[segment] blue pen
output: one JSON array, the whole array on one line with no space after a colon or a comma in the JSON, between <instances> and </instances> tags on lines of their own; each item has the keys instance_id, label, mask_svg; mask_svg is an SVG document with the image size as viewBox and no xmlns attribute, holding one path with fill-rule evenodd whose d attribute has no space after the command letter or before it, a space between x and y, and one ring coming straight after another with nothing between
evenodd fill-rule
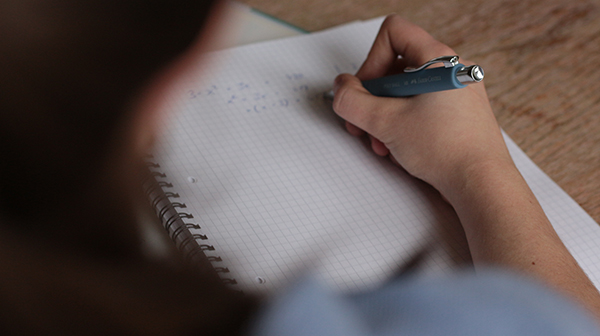
<instances>
[{"instance_id":1,"label":"blue pen","mask_svg":"<svg viewBox=\"0 0 600 336\"><path fill-rule=\"evenodd\" d=\"M362 82L363 86L372 94L376 96L387 97L406 97L426 93L447 90L463 88L467 86L467 84L480 82L484 77L484 70L478 65L466 66L458 62L458 56L442 56L431 60L417 68L406 68L403 73L365 81ZM333 99L333 90L324 94L327 99ZM444 67L438 67L427 69L430 65L442 63Z\"/></svg>"}]
</instances>

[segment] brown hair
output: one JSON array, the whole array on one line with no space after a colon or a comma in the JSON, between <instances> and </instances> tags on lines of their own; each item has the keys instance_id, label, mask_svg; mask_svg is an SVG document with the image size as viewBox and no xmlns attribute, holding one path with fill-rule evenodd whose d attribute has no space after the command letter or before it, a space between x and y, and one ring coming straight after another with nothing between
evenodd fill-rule
<instances>
[{"instance_id":1,"label":"brown hair","mask_svg":"<svg viewBox=\"0 0 600 336\"><path fill-rule=\"evenodd\" d=\"M11 217L44 215L61 204L67 195L81 195L81 191L90 185L90 179L106 158L110 142L114 140L118 125L126 116L128 103L136 92L150 77L190 46L202 26L212 1L198 1L66 0L48 1L17 0L3 2L0 15L0 125L0 212Z\"/></svg>"},{"instance_id":2,"label":"brown hair","mask_svg":"<svg viewBox=\"0 0 600 336\"><path fill-rule=\"evenodd\" d=\"M76 312L78 303L65 298L62 307L75 307L74 311L62 313L49 301L32 302L41 298L32 293L52 284L56 293L80 290L79 297L93 296L96 283L92 281L81 284L71 275L85 273L100 283L100 276L131 289L128 297L120 294L118 298L140 296L140 301L164 300L162 311L183 311L182 302L197 307L199 312L216 311L209 304L218 304L225 311L237 311L237 323L226 325L231 318L223 314L219 319L198 314L196 324L220 321L216 330L236 330L248 307L248 301L223 289L213 277L179 271L171 273L159 267L144 263L139 251L132 202L123 183L136 167L137 158L114 157L126 139L123 128L131 113L130 103L152 77L192 45L207 18L213 0L180 1L176 0L147 1L133 0L0 0L0 234L6 242L0 250L0 264L11 277L1 277L0 323L20 321L16 318L7 318L6 311L17 312L8 305L17 302L21 309L19 318L34 321L45 311L56 320L60 314L74 322L85 314ZM168 279L181 279L183 298L194 298L193 303L159 292ZM110 310L119 311L119 304L100 300ZM196 283L199 289L194 295L188 283ZM35 309L38 316L30 314L25 307ZM20 277L29 280L12 282ZM179 309L167 306L180 304Z\"/></svg>"},{"instance_id":3,"label":"brown hair","mask_svg":"<svg viewBox=\"0 0 600 336\"><path fill-rule=\"evenodd\" d=\"M120 128L129 116L129 104L137 92L158 71L189 47L198 34L213 2L209 0L183 1L93 0L80 1L72 0L41 1L33 0L4 0L0 9L0 158L0 218L13 219L41 229L50 230L48 221L53 218L61 218L51 225L62 234L71 231L70 222L75 216L80 227L84 213L88 222L98 212L110 215L106 208L115 208L120 186L111 186L113 177L108 177L106 169L111 150L124 145ZM113 216L120 218L126 214L120 213Z\"/></svg>"}]
</instances>

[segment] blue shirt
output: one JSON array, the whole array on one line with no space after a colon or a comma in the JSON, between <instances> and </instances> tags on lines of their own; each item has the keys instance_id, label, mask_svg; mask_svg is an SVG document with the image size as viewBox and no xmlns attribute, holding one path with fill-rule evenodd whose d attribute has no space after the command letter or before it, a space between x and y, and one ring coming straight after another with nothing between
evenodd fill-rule
<instances>
[{"instance_id":1,"label":"blue shirt","mask_svg":"<svg viewBox=\"0 0 600 336\"><path fill-rule=\"evenodd\" d=\"M499 271L487 270L483 272L464 271L448 276L436 278L408 277L400 278L374 291L351 295L341 295L327 290L313 279L304 279L264 307L250 333L254 336L307 335L313 336L324 335L332 336L399 335L489 336L504 335L518 336L533 335L538 336L567 335L571 336L590 335L600 335L597 323L578 306L539 284L525 278Z\"/></svg>"}]
</instances>

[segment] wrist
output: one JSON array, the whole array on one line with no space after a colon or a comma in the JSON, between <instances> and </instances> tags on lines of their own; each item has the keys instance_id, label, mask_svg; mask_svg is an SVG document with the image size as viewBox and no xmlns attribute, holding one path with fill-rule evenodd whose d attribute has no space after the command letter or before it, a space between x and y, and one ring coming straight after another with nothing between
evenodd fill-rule
<instances>
[{"instance_id":1,"label":"wrist","mask_svg":"<svg viewBox=\"0 0 600 336\"><path fill-rule=\"evenodd\" d=\"M531 193L531 191L510 157L503 159L495 159L480 161L475 163L462 165L452 170L436 183L439 191L455 208L465 204L471 204L474 202L490 202L492 197L504 197L502 195L520 191Z\"/></svg>"}]
</instances>

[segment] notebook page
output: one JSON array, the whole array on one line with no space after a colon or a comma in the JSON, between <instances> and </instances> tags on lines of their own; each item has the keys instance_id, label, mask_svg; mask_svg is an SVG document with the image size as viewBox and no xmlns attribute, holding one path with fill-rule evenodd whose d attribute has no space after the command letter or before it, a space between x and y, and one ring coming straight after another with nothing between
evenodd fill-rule
<instances>
[{"instance_id":1,"label":"notebook page","mask_svg":"<svg viewBox=\"0 0 600 336\"><path fill-rule=\"evenodd\" d=\"M174 90L170 107L174 114L158 152L159 161L196 222L215 248L206 254L220 256L230 271L226 276L237 280L242 290L274 293L301 274L315 273L334 288L344 291L358 290L379 284L393 275L402 265L419 256L424 257L425 273L446 272L469 259L466 243L455 214L435 190L412 178L386 160L373 154L366 143L349 135L321 94L331 87L333 78L341 72L354 73L365 58L382 20L356 23L319 33L247 46L211 54L211 64L189 74ZM593 257L597 249L580 247L580 227L586 227L586 237L600 239L597 225L532 163L509 141L518 165L542 202L569 247L589 272L599 273Z\"/></svg>"}]
</instances>

